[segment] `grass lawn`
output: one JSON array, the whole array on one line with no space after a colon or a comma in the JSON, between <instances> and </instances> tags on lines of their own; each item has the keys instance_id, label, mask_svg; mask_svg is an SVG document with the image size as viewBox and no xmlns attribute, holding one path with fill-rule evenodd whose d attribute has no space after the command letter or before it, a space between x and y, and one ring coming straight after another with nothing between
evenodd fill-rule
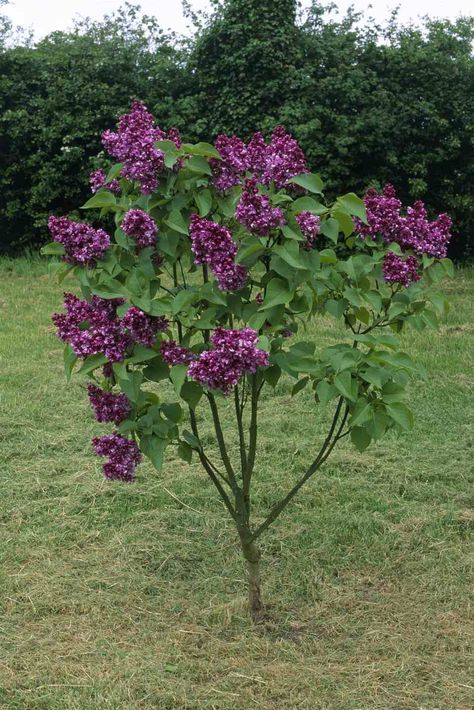
<instances>
[{"instance_id":1,"label":"grass lawn","mask_svg":"<svg viewBox=\"0 0 474 710\"><path fill-rule=\"evenodd\" d=\"M244 569L232 527L219 500L196 462L189 466L170 453L162 476L145 463L134 486L106 483L100 475L101 461L90 452L91 435L109 430L93 421L80 377L66 384L61 351L49 315L60 307L61 289L41 262L6 261L0 262L0 558L0 706L1 710L176 709L227 708L365 710L369 708L438 710L473 708L472 623L469 618L473 577L470 562L474 518L472 465L474 442L472 427L473 272L461 271L446 287L453 308L440 330L403 334L404 349L425 364L430 377L411 383L411 404L416 413L416 428L408 436L390 436L359 455L346 441L263 538L264 595L270 606L270 621L254 629L245 614ZM267 510L298 475L323 432L308 392L290 398L288 381L263 403L261 448L255 477L257 509ZM312 326L318 343L328 343L333 333L333 322L323 319Z\"/></svg>"}]
</instances>

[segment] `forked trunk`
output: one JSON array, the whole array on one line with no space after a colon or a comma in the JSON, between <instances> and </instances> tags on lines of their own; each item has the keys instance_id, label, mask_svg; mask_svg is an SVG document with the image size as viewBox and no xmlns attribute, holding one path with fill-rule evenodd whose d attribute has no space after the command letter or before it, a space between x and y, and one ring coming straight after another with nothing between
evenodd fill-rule
<instances>
[{"instance_id":1,"label":"forked trunk","mask_svg":"<svg viewBox=\"0 0 474 710\"><path fill-rule=\"evenodd\" d=\"M242 544L243 553L247 563L248 579L248 588L249 610L253 623L259 623L264 618L264 606L261 594L260 561L261 553L254 543L249 544Z\"/></svg>"}]
</instances>

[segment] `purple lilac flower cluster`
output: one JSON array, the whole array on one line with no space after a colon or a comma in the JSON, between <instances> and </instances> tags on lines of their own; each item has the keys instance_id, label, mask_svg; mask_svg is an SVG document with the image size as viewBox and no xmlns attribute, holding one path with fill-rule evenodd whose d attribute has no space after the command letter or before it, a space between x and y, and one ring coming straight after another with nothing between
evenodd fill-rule
<instances>
[{"instance_id":1,"label":"purple lilac flower cluster","mask_svg":"<svg viewBox=\"0 0 474 710\"><path fill-rule=\"evenodd\" d=\"M414 249L419 254L425 254L437 258L444 258L447 254L447 246L451 238L452 219L445 213L441 213L433 222L428 221L427 211L422 201L416 201L412 207L408 207L405 222L407 229L410 233L410 237L403 242L401 238L400 243L402 247Z\"/></svg>"},{"instance_id":2,"label":"purple lilac flower cluster","mask_svg":"<svg viewBox=\"0 0 474 710\"><path fill-rule=\"evenodd\" d=\"M138 249L139 250L149 246L154 246L156 243L156 236L158 231L158 227L152 217L146 212L140 209L131 209L124 216L121 226L122 230L129 236L134 238Z\"/></svg>"},{"instance_id":3,"label":"purple lilac flower cluster","mask_svg":"<svg viewBox=\"0 0 474 710\"><path fill-rule=\"evenodd\" d=\"M264 166L261 178L261 182L267 185L274 181L277 188L280 189L288 184L288 180L296 175L307 172L306 160L304 154L297 141L290 135L285 130L283 126L278 126L273 130L271 141L265 153Z\"/></svg>"},{"instance_id":4,"label":"purple lilac flower cluster","mask_svg":"<svg viewBox=\"0 0 474 710\"><path fill-rule=\"evenodd\" d=\"M122 302L118 299L108 300L93 296L90 302L78 298L70 293L66 293L64 301L65 314L53 314L52 319L57 328L57 335L63 341L70 344L77 356L82 358L102 352L112 363L123 360L127 349L131 343L130 337L122 331L116 312L116 307Z\"/></svg>"},{"instance_id":5,"label":"purple lilac flower cluster","mask_svg":"<svg viewBox=\"0 0 474 710\"><path fill-rule=\"evenodd\" d=\"M242 180L242 176L248 168L247 147L243 141L235 135L233 136L219 135L215 142L215 147L222 156L222 160L212 159L209 162L214 175L214 184L217 189L223 192L236 185L240 184Z\"/></svg>"},{"instance_id":6,"label":"purple lilac flower cluster","mask_svg":"<svg viewBox=\"0 0 474 710\"><path fill-rule=\"evenodd\" d=\"M174 127L169 130L167 134L166 138L174 143L177 149L180 149L182 145L182 138L180 132L178 128Z\"/></svg>"},{"instance_id":7,"label":"purple lilac flower cluster","mask_svg":"<svg viewBox=\"0 0 474 710\"><path fill-rule=\"evenodd\" d=\"M117 179L114 179L107 183L107 180L105 171L101 169L97 169L91 173L89 179L91 187L92 192L95 193L101 188L105 187L109 190L115 194L120 193L120 185Z\"/></svg>"},{"instance_id":8,"label":"purple lilac flower cluster","mask_svg":"<svg viewBox=\"0 0 474 710\"><path fill-rule=\"evenodd\" d=\"M103 465L104 476L110 480L118 480L124 482L133 482L135 478L135 469L142 459L141 453L137 445L133 440L127 439L117 433L113 433L108 435L100 437L94 437L92 441L93 448L98 455L109 458L108 462Z\"/></svg>"},{"instance_id":9,"label":"purple lilac flower cluster","mask_svg":"<svg viewBox=\"0 0 474 710\"><path fill-rule=\"evenodd\" d=\"M302 245L307 251L313 248L318 234L320 233L320 218L307 211L304 211L296 216L296 220L301 230L302 234L306 237L306 242Z\"/></svg>"},{"instance_id":10,"label":"purple lilac flower cluster","mask_svg":"<svg viewBox=\"0 0 474 710\"><path fill-rule=\"evenodd\" d=\"M195 356L188 348L177 344L174 340L168 340L162 342L160 346L160 351L163 358L166 363L171 366L182 364L187 364L191 363Z\"/></svg>"},{"instance_id":11,"label":"purple lilac flower cluster","mask_svg":"<svg viewBox=\"0 0 474 710\"><path fill-rule=\"evenodd\" d=\"M121 321L121 325L122 329L129 333L133 341L137 342L147 347L153 347L157 333L165 331L168 326L168 322L166 318L162 317L155 317L147 315L137 307L131 307L125 314Z\"/></svg>"},{"instance_id":12,"label":"purple lilac flower cluster","mask_svg":"<svg viewBox=\"0 0 474 710\"><path fill-rule=\"evenodd\" d=\"M383 269L384 280L389 283L398 283L406 287L420 279L417 269L418 264L415 256L409 256L404 259L393 252L390 251L384 256Z\"/></svg>"},{"instance_id":13,"label":"purple lilac flower cluster","mask_svg":"<svg viewBox=\"0 0 474 710\"><path fill-rule=\"evenodd\" d=\"M62 244L66 252L64 260L72 264L76 264L93 266L97 260L102 259L106 251L110 245L110 237L103 229L95 229L87 224L75 222L65 217L61 217L51 216L48 221L48 226L54 241Z\"/></svg>"},{"instance_id":14,"label":"purple lilac flower cluster","mask_svg":"<svg viewBox=\"0 0 474 710\"><path fill-rule=\"evenodd\" d=\"M247 279L247 270L241 265L235 263L235 258L238 248L236 243L233 239L230 231L224 226L193 214L191 217L190 234L195 263L199 265L208 264L217 280L220 289L226 291L236 291L242 289Z\"/></svg>"},{"instance_id":15,"label":"purple lilac flower cluster","mask_svg":"<svg viewBox=\"0 0 474 710\"><path fill-rule=\"evenodd\" d=\"M266 172L268 158L270 157L272 152L271 145L267 145L264 137L261 132L255 132L247 146L247 169L260 178Z\"/></svg>"},{"instance_id":16,"label":"purple lilac flower cluster","mask_svg":"<svg viewBox=\"0 0 474 710\"><path fill-rule=\"evenodd\" d=\"M211 339L213 349L202 353L199 358L191 363L188 370L188 376L211 390L221 390L225 395L229 394L233 386L237 384L242 375L255 372L258 367L267 367L269 356L267 352L256 347L258 340L258 335L256 331L250 328L244 328L240 330L226 329L219 327L214 330Z\"/></svg>"},{"instance_id":17,"label":"purple lilac flower cluster","mask_svg":"<svg viewBox=\"0 0 474 710\"><path fill-rule=\"evenodd\" d=\"M283 211L278 207L274 208L271 205L268 196L259 193L256 178L250 178L245 180L243 190L235 214L237 220L246 227L252 233L262 237L267 236L272 230L277 228L285 223Z\"/></svg>"},{"instance_id":18,"label":"purple lilac flower cluster","mask_svg":"<svg viewBox=\"0 0 474 710\"><path fill-rule=\"evenodd\" d=\"M133 307L120 319L117 314L117 307L123 302L119 299L113 299L109 300L93 296L90 302L81 299L70 293L66 293L64 301L65 314L53 314L52 319L57 328L57 335L64 342L69 343L77 356L82 358L100 353L104 354L111 363L121 361L125 358L127 350L135 341L149 346L153 345L155 333L166 328L164 319L150 316Z\"/></svg>"},{"instance_id":19,"label":"purple lilac flower cluster","mask_svg":"<svg viewBox=\"0 0 474 710\"><path fill-rule=\"evenodd\" d=\"M451 218L446 214L440 214L432 223L428 219L424 204L420 201L415 202L413 206L408 208L406 216L400 214L402 203L396 196L395 188L391 185L387 184L380 195L374 188L369 189L364 199L367 212L368 225L364 224L359 220L355 220L358 233L361 237L375 237L380 234L385 242L396 242L404 249L412 249L419 254L425 254L438 258L444 258L447 253L447 246L451 237L450 231L452 224Z\"/></svg>"},{"instance_id":20,"label":"purple lilac flower cluster","mask_svg":"<svg viewBox=\"0 0 474 710\"><path fill-rule=\"evenodd\" d=\"M266 143L263 135L259 132L255 133L251 140L247 145L240 139L235 136L230 137L222 135L216 139L215 146L221 155L223 160L211 160L210 164L214 174L214 184L217 189L223 191L242 183L246 172L251 172L259 182L269 186L273 181L278 189L288 184L288 180L294 176L307 171L306 159L302 150L295 139L287 133L282 126L278 126L273 131L270 143Z\"/></svg>"},{"instance_id":21,"label":"purple lilac flower cluster","mask_svg":"<svg viewBox=\"0 0 474 710\"><path fill-rule=\"evenodd\" d=\"M96 418L98 422L112 422L118 425L127 418L131 411L130 403L126 395L122 393L117 394L109 391L106 391L93 384L88 384L88 396L95 413Z\"/></svg>"},{"instance_id":22,"label":"purple lilac flower cluster","mask_svg":"<svg viewBox=\"0 0 474 710\"><path fill-rule=\"evenodd\" d=\"M121 172L122 176L130 180L139 182L142 193L149 194L155 190L158 184L158 175L164 168L164 153L154 146L155 142L169 137L177 146L182 145L177 129L172 129L168 135L158 127L155 127L153 117L142 102L134 101L130 114L125 114L120 119L117 133L109 130L103 132L102 139L104 146L112 156L124 164Z\"/></svg>"}]
</instances>

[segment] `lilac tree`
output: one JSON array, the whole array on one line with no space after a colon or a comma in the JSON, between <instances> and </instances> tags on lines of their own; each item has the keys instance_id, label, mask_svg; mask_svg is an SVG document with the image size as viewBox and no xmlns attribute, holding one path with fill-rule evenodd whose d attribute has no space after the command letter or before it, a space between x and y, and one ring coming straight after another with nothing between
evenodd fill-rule
<instances>
[{"instance_id":1,"label":"lilac tree","mask_svg":"<svg viewBox=\"0 0 474 710\"><path fill-rule=\"evenodd\" d=\"M298 143L278 126L267 143L259 132L246 144L235 136L219 136L214 144L184 144L176 130L161 131L143 104L135 101L130 113L121 118L117 130L104 133L103 145L118 162L106 173L94 173L91 180L94 194L82 209L97 211L115 227L111 236L104 228L51 216L50 228L54 241L43 251L60 256L60 278L71 272L77 279L83 298L65 293L64 312L53 316L59 338L65 343L65 364L68 377L74 369L90 378L89 396L97 421L114 423L113 431L92 441L96 454L107 459L102 470L108 479L131 482L144 453L160 471L167 446L176 446L179 456L189 463L195 454L215 487L235 525L248 570L249 606L253 620L261 619L264 609L260 590L259 539L306 482L319 470L340 440L348 435L360 452L390 429L402 431L412 428L413 417L404 400L410 374L418 368L400 348L397 334L407 323L418 329L436 325L437 315L446 312L445 298L432 287L453 269L445 257L451 223L447 214L430 221L421 202L404 211L391 185L380 194L371 189L363 201L350 192L329 203L324 198L320 176L310 172ZM259 401L264 388L274 389L282 374L294 380L292 396L309 387L320 410L331 408L330 425L318 451L308 451L308 464L283 498L269 511L257 511L256 523L252 506L252 486L258 453ZM298 338L306 321L328 313L346 326L347 338L318 352L314 342ZM224 397L231 400L239 446L238 461L230 455L221 407ZM216 437L210 451L200 435L197 408L208 405Z\"/></svg>"}]
</instances>

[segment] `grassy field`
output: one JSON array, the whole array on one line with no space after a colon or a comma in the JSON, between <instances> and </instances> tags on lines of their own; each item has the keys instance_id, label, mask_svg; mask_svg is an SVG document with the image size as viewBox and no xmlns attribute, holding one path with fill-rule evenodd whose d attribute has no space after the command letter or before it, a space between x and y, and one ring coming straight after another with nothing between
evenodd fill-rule
<instances>
[{"instance_id":1,"label":"grassy field","mask_svg":"<svg viewBox=\"0 0 474 710\"><path fill-rule=\"evenodd\" d=\"M473 274L464 270L446 287L453 309L440 330L404 334L404 348L427 366L429 378L411 383L411 403L418 416L414 432L401 438L391 436L360 455L345 443L263 539L264 594L270 605L270 621L254 629L245 615L244 569L236 547L236 537L222 507L200 467L170 457L163 476L143 464L134 487L107 483L101 478L100 461L90 453L90 436L104 429L93 421L80 378L67 384L63 375L61 346L55 338L49 315L60 306L60 288L41 262L4 261L0 263L0 558L0 709L17 710L230 708L364 710L368 708L438 710L473 708L472 622L469 618L473 577L470 559L474 518L472 466L474 439L472 428ZM291 400L287 383L280 384L275 397L264 401L262 440L256 476L256 504L263 511L281 495L309 459L308 447L323 434L306 391ZM323 345L332 337L330 320L314 324L315 339Z\"/></svg>"}]
</instances>

